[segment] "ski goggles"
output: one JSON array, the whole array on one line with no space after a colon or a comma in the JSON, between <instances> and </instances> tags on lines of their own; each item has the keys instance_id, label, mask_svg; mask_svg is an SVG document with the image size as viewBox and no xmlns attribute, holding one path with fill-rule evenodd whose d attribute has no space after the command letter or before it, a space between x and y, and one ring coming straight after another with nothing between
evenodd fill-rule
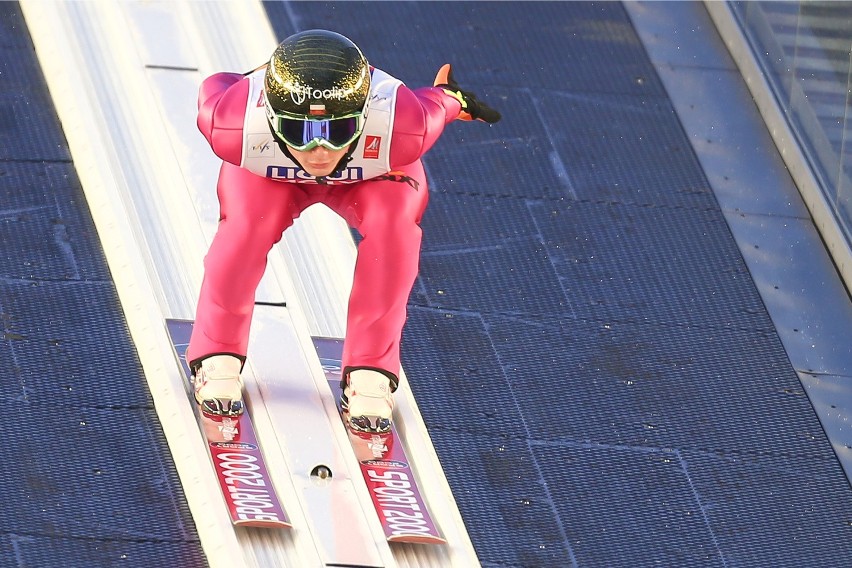
<instances>
[{"instance_id":1,"label":"ski goggles","mask_svg":"<svg viewBox=\"0 0 852 568\"><path fill-rule=\"evenodd\" d=\"M273 111L267 102L267 116L274 131L280 139L290 147L298 151L308 151L320 145L334 151L341 150L347 147L359 137L363 129L364 120L363 112L355 113L341 117L323 120L309 119L291 116Z\"/></svg>"},{"instance_id":2,"label":"ski goggles","mask_svg":"<svg viewBox=\"0 0 852 568\"><path fill-rule=\"evenodd\" d=\"M315 120L293 119L276 115L273 127L278 136L290 147L298 151L307 151L321 145L333 151L340 150L347 147L361 134L362 126L362 120L360 115L356 116L323 120Z\"/></svg>"}]
</instances>

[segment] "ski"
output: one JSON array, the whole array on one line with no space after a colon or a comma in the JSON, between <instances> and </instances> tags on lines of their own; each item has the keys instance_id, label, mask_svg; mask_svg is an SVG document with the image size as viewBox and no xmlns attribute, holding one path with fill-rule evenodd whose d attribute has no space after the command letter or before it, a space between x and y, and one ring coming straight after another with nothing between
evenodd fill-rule
<instances>
[{"instance_id":1,"label":"ski","mask_svg":"<svg viewBox=\"0 0 852 568\"><path fill-rule=\"evenodd\" d=\"M341 394L340 381L342 358L342 340L334 338L314 337L313 342L331 389L338 403L338 410L346 428L377 514L389 542L444 544L446 540L441 536L430 515L420 491L404 448L400 441L396 428L392 427L390 432L381 434L357 432L347 426L339 403Z\"/></svg>"},{"instance_id":2,"label":"ski","mask_svg":"<svg viewBox=\"0 0 852 568\"><path fill-rule=\"evenodd\" d=\"M236 417L215 416L203 412L195 401L190 369L185 355L193 325L192 320L166 319L166 325L176 356L189 387L189 396L205 440L209 456L214 467L222 494L228 508L232 524L245 527L290 528L290 523L276 493L262 454L248 410Z\"/></svg>"}]
</instances>

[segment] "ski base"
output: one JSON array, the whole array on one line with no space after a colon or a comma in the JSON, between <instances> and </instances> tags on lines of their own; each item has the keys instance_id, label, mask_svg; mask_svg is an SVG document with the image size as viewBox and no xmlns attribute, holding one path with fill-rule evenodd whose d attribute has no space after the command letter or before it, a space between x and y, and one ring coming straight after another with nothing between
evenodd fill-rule
<instances>
[{"instance_id":1,"label":"ski base","mask_svg":"<svg viewBox=\"0 0 852 568\"><path fill-rule=\"evenodd\" d=\"M222 494L228 508L232 524L236 526L268 528L292 528L276 493L257 439L248 410L235 417L214 416L203 412L190 394L191 399L207 448L212 463L214 467ZM193 325L192 320L166 319L166 325L180 366L192 392L191 374L185 355Z\"/></svg>"},{"instance_id":2,"label":"ski base","mask_svg":"<svg viewBox=\"0 0 852 568\"><path fill-rule=\"evenodd\" d=\"M341 392L340 381L342 358L342 339L314 337L313 341L330 387L338 403L338 410L346 428L379 519L389 542L437 544L445 544L446 540L440 534L428 511L419 489L404 448L401 444L395 426L387 433L368 433L355 431L348 426L339 405Z\"/></svg>"}]
</instances>

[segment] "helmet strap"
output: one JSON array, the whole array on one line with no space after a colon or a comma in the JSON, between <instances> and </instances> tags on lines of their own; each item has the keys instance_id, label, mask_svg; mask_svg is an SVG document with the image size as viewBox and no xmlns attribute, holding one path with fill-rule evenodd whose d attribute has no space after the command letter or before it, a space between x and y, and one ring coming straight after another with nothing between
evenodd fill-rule
<instances>
[{"instance_id":1,"label":"helmet strap","mask_svg":"<svg viewBox=\"0 0 852 568\"><path fill-rule=\"evenodd\" d=\"M343 170L348 164L352 159L352 155L356 148L360 135L350 144L349 148L335 167L331 175L337 174L343 171Z\"/></svg>"}]
</instances>

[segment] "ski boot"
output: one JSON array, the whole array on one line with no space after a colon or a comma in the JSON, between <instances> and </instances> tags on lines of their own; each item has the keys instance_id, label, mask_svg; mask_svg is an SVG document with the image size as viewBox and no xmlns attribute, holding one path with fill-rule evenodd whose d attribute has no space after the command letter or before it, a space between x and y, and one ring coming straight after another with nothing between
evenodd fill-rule
<instances>
[{"instance_id":1,"label":"ski boot","mask_svg":"<svg viewBox=\"0 0 852 568\"><path fill-rule=\"evenodd\" d=\"M346 386L341 397L341 406L344 412L348 417L348 423L353 430L362 432L381 433L391 431L392 413L394 404L392 394L396 386L390 378L384 374L375 370L367 369L357 369L349 373Z\"/></svg>"},{"instance_id":2,"label":"ski boot","mask_svg":"<svg viewBox=\"0 0 852 568\"><path fill-rule=\"evenodd\" d=\"M194 377L195 397L203 412L218 416L236 416L242 413L244 409L242 394L243 381L240 375L242 363L237 357L230 355L215 355L202 360L199 365L194 365Z\"/></svg>"}]
</instances>

